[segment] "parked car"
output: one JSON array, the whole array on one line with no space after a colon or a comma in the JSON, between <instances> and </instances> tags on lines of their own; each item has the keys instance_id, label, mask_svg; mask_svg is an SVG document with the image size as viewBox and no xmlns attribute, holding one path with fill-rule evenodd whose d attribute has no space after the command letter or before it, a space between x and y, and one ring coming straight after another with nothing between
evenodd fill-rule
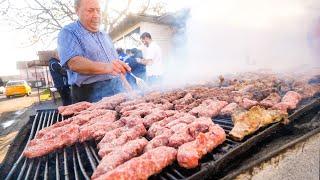
<instances>
[{"instance_id":1,"label":"parked car","mask_svg":"<svg viewBox=\"0 0 320 180\"><path fill-rule=\"evenodd\" d=\"M7 98L10 98L12 96L21 95L25 95L29 96L31 93L31 88L28 83L24 80L18 80L14 81L8 81L5 88L5 94Z\"/></svg>"}]
</instances>

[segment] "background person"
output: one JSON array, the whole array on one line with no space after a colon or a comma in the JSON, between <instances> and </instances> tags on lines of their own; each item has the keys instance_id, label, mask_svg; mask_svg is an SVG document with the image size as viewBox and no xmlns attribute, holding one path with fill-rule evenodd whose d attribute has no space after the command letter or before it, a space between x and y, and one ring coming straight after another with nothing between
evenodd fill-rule
<instances>
[{"instance_id":1,"label":"background person","mask_svg":"<svg viewBox=\"0 0 320 180\"><path fill-rule=\"evenodd\" d=\"M138 60L137 62L146 65L146 69L147 81L151 84L159 83L160 82L163 71L163 65L162 54L161 49L157 43L153 41L151 36L149 32L144 32L140 37L140 39L145 46L145 48L143 51L143 58Z\"/></svg>"},{"instance_id":2,"label":"background person","mask_svg":"<svg viewBox=\"0 0 320 180\"><path fill-rule=\"evenodd\" d=\"M60 95L62 102L62 103L64 106L69 105L72 103L71 98L70 89L68 83L68 79L66 70L61 66L60 61L57 55L57 52L55 52L55 55L49 61L49 67L50 73L52 77L54 83L54 87L56 88Z\"/></svg>"}]
</instances>

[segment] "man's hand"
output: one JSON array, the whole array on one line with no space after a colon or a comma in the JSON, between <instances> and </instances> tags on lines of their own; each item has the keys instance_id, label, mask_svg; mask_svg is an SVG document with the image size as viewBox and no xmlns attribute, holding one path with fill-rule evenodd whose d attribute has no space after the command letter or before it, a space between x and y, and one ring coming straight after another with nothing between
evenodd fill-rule
<instances>
[{"instance_id":1,"label":"man's hand","mask_svg":"<svg viewBox=\"0 0 320 180\"><path fill-rule=\"evenodd\" d=\"M129 71L131 71L130 65L129 67L126 63L122 62L124 61L117 60L113 60L112 62L107 64L107 72L113 75L124 74Z\"/></svg>"}]
</instances>

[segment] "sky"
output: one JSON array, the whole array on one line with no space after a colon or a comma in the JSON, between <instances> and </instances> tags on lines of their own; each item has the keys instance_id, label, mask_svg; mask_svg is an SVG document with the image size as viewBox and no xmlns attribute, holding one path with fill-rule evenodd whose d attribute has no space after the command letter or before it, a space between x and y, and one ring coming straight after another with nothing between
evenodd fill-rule
<instances>
[{"instance_id":1,"label":"sky","mask_svg":"<svg viewBox=\"0 0 320 180\"><path fill-rule=\"evenodd\" d=\"M33 60L37 58L36 52L35 52L33 47L24 47L24 45L23 44L27 37L22 33L15 31L9 26L3 22L0 22L0 40L1 38L0 47L1 51L0 70L0 76L5 75L11 75L19 73L16 69L16 61L29 60Z\"/></svg>"}]
</instances>

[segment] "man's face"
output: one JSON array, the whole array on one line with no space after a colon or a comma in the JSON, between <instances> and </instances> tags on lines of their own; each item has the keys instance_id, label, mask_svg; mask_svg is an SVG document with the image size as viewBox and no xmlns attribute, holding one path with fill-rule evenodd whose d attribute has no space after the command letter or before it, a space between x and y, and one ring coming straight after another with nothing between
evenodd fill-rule
<instances>
[{"instance_id":1,"label":"man's face","mask_svg":"<svg viewBox=\"0 0 320 180\"><path fill-rule=\"evenodd\" d=\"M92 32L97 32L99 29L100 24L101 20L101 16L100 5L98 1L99 0L81 0L81 1L78 8L77 7L76 12L79 18L82 25L88 30Z\"/></svg>"},{"instance_id":2,"label":"man's face","mask_svg":"<svg viewBox=\"0 0 320 180\"><path fill-rule=\"evenodd\" d=\"M146 46L148 47L150 43L150 39L146 37L145 38L141 38L141 42Z\"/></svg>"}]
</instances>

